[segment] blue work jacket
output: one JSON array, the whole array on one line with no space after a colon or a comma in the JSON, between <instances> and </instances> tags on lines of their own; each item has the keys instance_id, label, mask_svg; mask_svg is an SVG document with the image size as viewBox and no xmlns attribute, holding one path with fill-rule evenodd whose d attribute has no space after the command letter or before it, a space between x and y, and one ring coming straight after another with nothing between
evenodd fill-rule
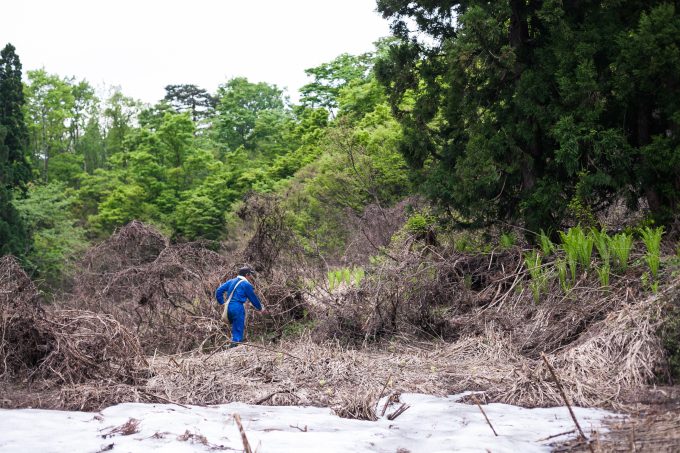
<instances>
[{"instance_id":1,"label":"blue work jacket","mask_svg":"<svg viewBox=\"0 0 680 453\"><path fill-rule=\"evenodd\" d=\"M229 280L218 287L215 294L217 301L220 305L224 304L226 298L228 298L238 281L243 280L236 288L229 303L234 303L245 304L248 299L257 310L263 309L259 299L255 294L252 284L244 277L239 276L230 280Z\"/></svg>"}]
</instances>

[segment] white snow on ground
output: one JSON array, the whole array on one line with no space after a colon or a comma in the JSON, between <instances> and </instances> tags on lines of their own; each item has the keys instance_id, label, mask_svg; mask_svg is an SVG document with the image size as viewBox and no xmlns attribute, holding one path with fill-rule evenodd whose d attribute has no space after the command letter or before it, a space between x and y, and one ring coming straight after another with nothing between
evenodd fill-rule
<instances>
[{"instance_id":1,"label":"white snow on ground","mask_svg":"<svg viewBox=\"0 0 680 453\"><path fill-rule=\"evenodd\" d=\"M573 430L574 426L566 407L528 409L502 404L491 404L482 406L498 434L494 436L477 406L456 402L462 395L444 398L417 394L401 394L401 403L390 406L385 415L392 413L404 402L411 407L391 422L386 415L375 422L344 419L336 416L328 408L306 407L259 406L236 403L208 407L192 406L186 408L171 404L149 404L127 403L114 406L97 413L26 409L0 409L0 452L48 452L63 453L111 451L126 452L144 452L161 451L165 453L205 451L243 451L243 444L233 414L239 414L251 447L259 453L276 452L396 452L400 449L412 452L510 452L514 453L550 451L549 444L576 434L541 441L548 436ZM575 408L577 418L586 433L601 426L603 418L614 415L604 410ZM127 435L111 432L133 418L139 421L138 432Z\"/></svg>"}]
</instances>

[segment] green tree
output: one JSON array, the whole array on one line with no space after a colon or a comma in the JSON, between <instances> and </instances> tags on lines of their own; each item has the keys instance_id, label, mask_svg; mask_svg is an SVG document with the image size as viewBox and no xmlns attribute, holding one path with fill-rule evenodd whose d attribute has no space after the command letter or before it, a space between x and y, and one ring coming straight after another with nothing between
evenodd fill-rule
<instances>
[{"instance_id":1,"label":"green tree","mask_svg":"<svg viewBox=\"0 0 680 453\"><path fill-rule=\"evenodd\" d=\"M313 81L300 88L301 99L300 101L303 106L314 108L322 107L333 113L338 107L338 99L341 90L353 81L365 79L370 73L373 61L373 56L370 52L356 56L345 53L337 57L332 61L313 68L306 69L305 72L309 77L313 77Z\"/></svg>"},{"instance_id":2,"label":"green tree","mask_svg":"<svg viewBox=\"0 0 680 453\"><path fill-rule=\"evenodd\" d=\"M210 117L213 113L215 106L215 100L206 90L190 84L183 84L179 85L168 85L165 87L166 93L164 99L174 108L177 113L190 113L191 119L195 122Z\"/></svg>"},{"instance_id":3,"label":"green tree","mask_svg":"<svg viewBox=\"0 0 680 453\"><path fill-rule=\"evenodd\" d=\"M98 116L98 100L95 94L94 90L88 82L84 80L76 83L72 79L70 82L73 99L70 114L68 119L70 146L71 149L78 152L80 141L88 124L89 120Z\"/></svg>"},{"instance_id":4,"label":"green tree","mask_svg":"<svg viewBox=\"0 0 680 453\"><path fill-rule=\"evenodd\" d=\"M22 66L19 58L11 44L7 44L0 52L0 255L13 254L22 257L28 248L29 240L28 234L12 202L14 189L24 189L31 176L30 165L26 158L28 143L28 133L23 114L23 109L25 103L21 78Z\"/></svg>"},{"instance_id":5,"label":"green tree","mask_svg":"<svg viewBox=\"0 0 680 453\"><path fill-rule=\"evenodd\" d=\"M118 87L115 87L106 102L103 114L104 124L105 150L105 159L112 155L122 151L125 138L128 133L132 128L132 122L139 112L139 104L131 98L125 96Z\"/></svg>"},{"instance_id":6,"label":"green tree","mask_svg":"<svg viewBox=\"0 0 680 453\"><path fill-rule=\"evenodd\" d=\"M64 275L70 273L73 269L74 259L80 252L84 251L87 245L84 228L77 226L78 221L75 217L72 208L75 201L73 194L63 182L52 182L46 185L34 185L30 187L26 198L15 201L15 205L28 229L33 240L33 245L30 252L26 257L29 267L37 271L39 276L52 286L60 282Z\"/></svg>"},{"instance_id":7,"label":"green tree","mask_svg":"<svg viewBox=\"0 0 680 453\"><path fill-rule=\"evenodd\" d=\"M679 40L677 11L671 3L659 1L581 2L547 2L511 0L499 2L378 0L378 10L392 21L391 28L402 43L390 46L387 56L376 64L376 75L387 90L394 115L405 129L400 149L422 184L423 190L439 204L453 209L459 222L477 224L522 220L531 231L553 227L564 219L571 203L597 212L622 196L633 204L643 195L657 215L674 210L678 202L678 111L679 87L671 75L677 72Z\"/></svg>"},{"instance_id":8,"label":"green tree","mask_svg":"<svg viewBox=\"0 0 680 453\"><path fill-rule=\"evenodd\" d=\"M32 153L35 161L39 167L43 181L48 182L50 178L50 167L51 159L69 150L69 125L75 100L73 96L72 87L64 80L56 75L47 73L44 69L28 71L29 83L26 87L27 110L27 120L30 133Z\"/></svg>"},{"instance_id":9,"label":"green tree","mask_svg":"<svg viewBox=\"0 0 680 453\"><path fill-rule=\"evenodd\" d=\"M258 117L265 112L282 111L284 107L282 92L278 87L263 82L257 83L251 83L245 78L240 77L229 80L226 84L219 86L217 94L217 114L215 128L216 140L225 146L228 151L233 151L242 146L246 149L252 151L254 147L252 134L256 126Z\"/></svg>"},{"instance_id":10,"label":"green tree","mask_svg":"<svg viewBox=\"0 0 680 453\"><path fill-rule=\"evenodd\" d=\"M106 156L104 139L99 122L99 116L91 116L88 120L85 126L83 136L78 140L77 150L77 154L81 155L83 159L83 165L85 170L88 174L92 174L96 169L104 166Z\"/></svg>"}]
</instances>

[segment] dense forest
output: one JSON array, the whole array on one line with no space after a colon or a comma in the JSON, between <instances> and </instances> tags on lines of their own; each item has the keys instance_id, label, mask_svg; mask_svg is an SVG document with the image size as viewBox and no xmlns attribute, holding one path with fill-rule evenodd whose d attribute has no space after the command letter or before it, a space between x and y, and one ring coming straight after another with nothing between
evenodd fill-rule
<instances>
[{"instance_id":1,"label":"dense forest","mask_svg":"<svg viewBox=\"0 0 680 453\"><path fill-rule=\"evenodd\" d=\"M39 69L23 72L17 51L9 44L2 53L3 199L2 251L22 257L30 268L52 279L61 274L70 256L135 218L155 225L177 240L227 239L239 203L251 192L278 194L285 203L291 224L311 249L341 255L345 241L343 218L350 212L358 216L370 202L387 207L414 193L428 196L436 217L448 226L520 225L532 232L557 230L574 221L588 222L617 202L633 210L644 209L648 218L665 225L672 221L680 197L679 106L677 75L680 69L676 5L666 2L456 2L434 3L379 1L378 8L391 22L396 37L377 42L375 50L362 55L346 55L306 71L312 82L301 88L299 104L291 104L277 86L234 77L212 93L193 85L168 85L165 98L152 106L144 105L114 88L101 100L89 82Z\"/></svg>"},{"instance_id":2,"label":"dense forest","mask_svg":"<svg viewBox=\"0 0 680 453\"><path fill-rule=\"evenodd\" d=\"M89 82L52 74L43 69L26 71L26 84L21 83L21 65L13 47L8 44L3 53L3 121L9 153L3 156L3 169L10 178L5 184L5 212L2 241L3 252L22 257L27 267L52 282L68 270L69 260L88 246L134 219L154 225L175 240L224 240L234 233L235 213L248 193L273 194L283 202L291 223L310 249L337 255L343 253L345 217L350 213L359 216L369 202L389 206L412 193L405 162L395 148L401 137L401 127L391 114L388 101L372 70L378 55L386 53L391 41L385 40L372 52L356 56L346 55L307 71L313 81L301 89L300 104L290 104L276 85L239 78L228 80L214 94L193 85L167 85L165 98L153 106L143 105L113 88L106 99L99 99Z\"/></svg>"},{"instance_id":3,"label":"dense forest","mask_svg":"<svg viewBox=\"0 0 680 453\"><path fill-rule=\"evenodd\" d=\"M488 389L489 400L537 406L561 401L540 359L549 353L567 380L567 392L575 403L623 408L624 390L680 378L680 13L679 1L590 0L427 1L377 0L377 8L393 31L361 55L344 54L305 71L309 80L294 103L278 85L235 76L211 92L190 83L165 86L165 97L152 106L131 98L114 86L105 93L77 77L21 67L20 50L8 43L0 54L0 255L15 256L35 299L108 314L126 326L135 325L140 348L125 352L125 369L139 367L134 355L183 352L219 345L223 329L217 324L212 290L236 264L249 263L263 276L259 289L272 306L271 318L255 320L253 338L272 343L311 333L316 345L288 344L288 351L335 358L329 338L359 349L369 343L402 339L444 343L436 357L458 357L465 374L431 379L438 392ZM356 395L342 406L355 418L371 418L375 398L357 404ZM471 378L487 361L515 368L516 382L508 384L509 369L488 371L485 383ZM184 402L216 403L237 397L217 390L210 394L182 396ZM146 388L140 399L158 389L145 376L129 374L121 382ZM319 390L308 402L328 406L332 398ZM171 368L153 371L176 383L182 379ZM384 371L383 382L391 382L394 371ZM423 361L418 367L446 368ZM73 407L99 407L100 401Z\"/></svg>"},{"instance_id":4,"label":"dense forest","mask_svg":"<svg viewBox=\"0 0 680 453\"><path fill-rule=\"evenodd\" d=\"M377 9L391 21L394 37L377 42L374 50L361 55L344 55L306 71L312 82L301 88L299 103L293 105L276 85L239 78L227 80L214 94L192 84L166 86L166 97L154 105L144 105L112 87L100 100L90 82L38 69L23 71L17 51L8 43L1 59L3 217L0 232L2 251L21 257L26 266L42 278L56 281L76 254L135 218L154 225L175 240L224 240L234 233L238 208L248 193L272 194L282 201L290 223L309 250L339 259L347 247L347 216L361 216L368 205L388 207L417 194L430 200L426 221L443 228L481 228L493 225L520 226L535 237L541 230L553 232L576 223L595 226L599 215L614 205L641 212L646 220L661 225L672 224L680 196L679 103L677 75L680 69L677 7L671 2L408 2L380 0Z\"/></svg>"}]
</instances>

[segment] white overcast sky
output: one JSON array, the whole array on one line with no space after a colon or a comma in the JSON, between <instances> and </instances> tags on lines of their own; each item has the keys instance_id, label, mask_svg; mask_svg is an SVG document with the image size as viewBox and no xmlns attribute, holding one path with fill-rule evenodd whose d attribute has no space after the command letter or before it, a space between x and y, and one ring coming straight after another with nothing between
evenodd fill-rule
<instances>
[{"instance_id":1,"label":"white overcast sky","mask_svg":"<svg viewBox=\"0 0 680 453\"><path fill-rule=\"evenodd\" d=\"M377 13L375 0L45 0L19 0L2 3L0 25L0 48L10 41L16 48L25 71L43 67L50 73L87 80L96 87L119 85L125 95L153 104L164 96L164 87L169 84L195 84L212 92L230 78L243 75L253 82L265 81L287 89L292 100L297 100L297 89L308 81L303 70L329 61L342 53L357 54L372 50L374 41L389 34L388 23Z\"/></svg>"}]
</instances>

